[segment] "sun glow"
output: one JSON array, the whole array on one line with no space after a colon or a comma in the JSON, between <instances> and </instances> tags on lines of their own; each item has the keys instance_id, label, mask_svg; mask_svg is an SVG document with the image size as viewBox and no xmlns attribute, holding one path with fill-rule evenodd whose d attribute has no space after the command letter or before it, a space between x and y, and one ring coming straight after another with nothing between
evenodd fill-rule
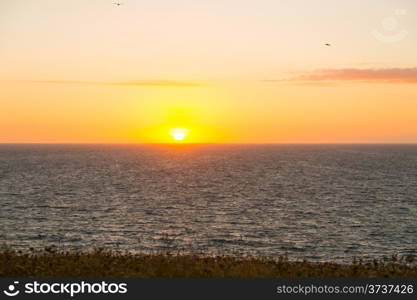
<instances>
[{"instance_id":1,"label":"sun glow","mask_svg":"<svg viewBox=\"0 0 417 300\"><path fill-rule=\"evenodd\" d=\"M189 133L189 130L185 128L174 128L170 130L170 134L173 139L178 142L183 142L187 137Z\"/></svg>"}]
</instances>

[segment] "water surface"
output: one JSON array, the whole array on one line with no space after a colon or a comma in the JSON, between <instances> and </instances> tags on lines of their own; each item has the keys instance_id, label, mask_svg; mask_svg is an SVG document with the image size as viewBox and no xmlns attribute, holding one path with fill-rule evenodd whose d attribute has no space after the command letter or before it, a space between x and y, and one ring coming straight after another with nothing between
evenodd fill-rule
<instances>
[{"instance_id":1,"label":"water surface","mask_svg":"<svg viewBox=\"0 0 417 300\"><path fill-rule=\"evenodd\" d=\"M93 247L134 251L157 251L177 250L210 253L240 253L272 256L286 254L290 256L318 260L350 261L354 257L378 257L394 254L417 254L417 146L405 145L201 145L192 146L90 145L0 145L0 241L19 249L38 248L53 244L64 249L89 249Z\"/></svg>"}]
</instances>

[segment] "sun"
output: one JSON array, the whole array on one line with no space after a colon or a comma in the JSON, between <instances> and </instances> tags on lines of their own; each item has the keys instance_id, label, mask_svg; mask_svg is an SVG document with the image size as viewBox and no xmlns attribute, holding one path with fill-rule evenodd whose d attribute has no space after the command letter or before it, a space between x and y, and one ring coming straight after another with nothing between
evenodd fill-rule
<instances>
[{"instance_id":1,"label":"sun","mask_svg":"<svg viewBox=\"0 0 417 300\"><path fill-rule=\"evenodd\" d=\"M189 130L185 128L173 128L170 130L170 134L173 139L177 142L181 142L185 140L187 137L189 133Z\"/></svg>"}]
</instances>

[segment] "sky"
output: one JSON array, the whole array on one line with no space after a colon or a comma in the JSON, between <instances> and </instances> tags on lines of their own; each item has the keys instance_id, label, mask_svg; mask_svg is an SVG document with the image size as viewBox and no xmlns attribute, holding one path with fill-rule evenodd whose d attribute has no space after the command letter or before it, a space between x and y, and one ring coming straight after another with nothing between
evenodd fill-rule
<instances>
[{"instance_id":1,"label":"sky","mask_svg":"<svg viewBox=\"0 0 417 300\"><path fill-rule=\"evenodd\" d=\"M188 135L184 142L195 143L417 143L417 2L413 0L256 0L152 0L120 0L123 5L117 6L106 0L0 0L0 143L157 143L174 142L170 133L175 128L186 129Z\"/></svg>"}]
</instances>

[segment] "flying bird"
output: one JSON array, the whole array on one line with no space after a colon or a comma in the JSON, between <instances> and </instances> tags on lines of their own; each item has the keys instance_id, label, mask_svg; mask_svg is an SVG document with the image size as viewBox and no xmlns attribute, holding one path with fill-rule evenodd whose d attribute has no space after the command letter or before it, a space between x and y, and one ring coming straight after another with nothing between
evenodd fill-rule
<instances>
[{"instance_id":1,"label":"flying bird","mask_svg":"<svg viewBox=\"0 0 417 300\"><path fill-rule=\"evenodd\" d=\"M327 43L324 45L330 47L332 45L329 43Z\"/></svg>"},{"instance_id":2,"label":"flying bird","mask_svg":"<svg viewBox=\"0 0 417 300\"><path fill-rule=\"evenodd\" d=\"M114 5L119 6L123 4L124 3L115 2L117 3L113 3Z\"/></svg>"}]
</instances>

